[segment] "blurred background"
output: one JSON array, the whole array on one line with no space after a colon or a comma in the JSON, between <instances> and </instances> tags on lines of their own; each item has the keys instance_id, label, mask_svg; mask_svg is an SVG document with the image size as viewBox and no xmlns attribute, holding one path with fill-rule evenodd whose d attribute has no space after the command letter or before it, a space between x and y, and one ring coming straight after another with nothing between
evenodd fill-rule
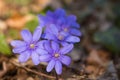
<instances>
[{"instance_id":1,"label":"blurred background","mask_svg":"<svg viewBox=\"0 0 120 80\"><path fill-rule=\"evenodd\" d=\"M63 78L60 80L119 80L120 78L120 25L120 1L118 0L0 0L0 80L54 80L49 77L43 76L40 74L36 74L35 71L41 72L42 73L48 76L53 76L54 78L55 74L53 70L51 73L47 73L45 69L46 64L43 63L38 66L34 66L30 60L26 63L22 64L18 64L17 56L12 53L11 49L12 49L9 43L14 39L21 39L20 32L23 29L29 29L32 33L38 24L38 20L37 15L40 14L45 14L47 10L53 10L53 11L58 8L62 8L66 10L67 14L73 14L77 16L78 23L81 25L80 30L82 33L81 42L76 44L74 49L69 56L73 59L72 64L68 67L64 66L63 70L63 74L58 77ZM29 70L26 70L26 66L27 68Z\"/></svg>"}]
</instances>

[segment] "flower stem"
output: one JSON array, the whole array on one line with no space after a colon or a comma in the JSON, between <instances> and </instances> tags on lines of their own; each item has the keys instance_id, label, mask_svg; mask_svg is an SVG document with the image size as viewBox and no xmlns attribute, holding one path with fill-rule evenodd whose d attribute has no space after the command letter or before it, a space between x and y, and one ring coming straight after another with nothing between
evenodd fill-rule
<instances>
[{"instance_id":1,"label":"flower stem","mask_svg":"<svg viewBox=\"0 0 120 80\"><path fill-rule=\"evenodd\" d=\"M59 80L59 78L56 72L55 73L56 79L54 80Z\"/></svg>"}]
</instances>

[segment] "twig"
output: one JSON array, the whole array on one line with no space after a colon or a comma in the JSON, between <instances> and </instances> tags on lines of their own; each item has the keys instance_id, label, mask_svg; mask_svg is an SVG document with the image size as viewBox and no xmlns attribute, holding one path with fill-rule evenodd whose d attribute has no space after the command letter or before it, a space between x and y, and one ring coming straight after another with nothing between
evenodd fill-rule
<instances>
[{"instance_id":1,"label":"twig","mask_svg":"<svg viewBox=\"0 0 120 80\"><path fill-rule=\"evenodd\" d=\"M2 66L3 64L3 69L4 70L0 71L0 78L7 72L6 63L7 62L3 62Z\"/></svg>"},{"instance_id":2,"label":"twig","mask_svg":"<svg viewBox=\"0 0 120 80\"><path fill-rule=\"evenodd\" d=\"M16 66L24 69L29 72L31 72L38 75L43 76L48 78L55 79L55 77L54 76L50 76L40 72L35 71L26 67L14 62L11 61L9 62Z\"/></svg>"}]
</instances>

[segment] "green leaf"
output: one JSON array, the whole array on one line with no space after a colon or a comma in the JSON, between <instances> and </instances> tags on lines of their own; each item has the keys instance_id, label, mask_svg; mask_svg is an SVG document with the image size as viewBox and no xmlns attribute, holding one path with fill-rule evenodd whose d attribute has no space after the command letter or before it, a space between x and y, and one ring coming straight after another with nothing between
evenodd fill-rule
<instances>
[{"instance_id":1,"label":"green leaf","mask_svg":"<svg viewBox=\"0 0 120 80\"><path fill-rule=\"evenodd\" d=\"M13 39L19 39L20 37L21 36L17 36L20 34L18 30L14 29L9 29L7 32L6 36L9 37L11 37Z\"/></svg>"},{"instance_id":2,"label":"green leaf","mask_svg":"<svg viewBox=\"0 0 120 80\"><path fill-rule=\"evenodd\" d=\"M7 3L16 5L25 6L31 3L33 1L31 0L5 0L6 2Z\"/></svg>"},{"instance_id":3,"label":"green leaf","mask_svg":"<svg viewBox=\"0 0 120 80\"><path fill-rule=\"evenodd\" d=\"M37 27L39 23L38 24L38 19L36 18L26 23L25 28L29 29L31 32L34 32L35 28Z\"/></svg>"},{"instance_id":4,"label":"green leaf","mask_svg":"<svg viewBox=\"0 0 120 80\"><path fill-rule=\"evenodd\" d=\"M111 28L106 31L102 32L97 32L94 36L94 41L101 44L111 51L116 52L120 52L120 30L115 27Z\"/></svg>"},{"instance_id":5,"label":"green leaf","mask_svg":"<svg viewBox=\"0 0 120 80\"><path fill-rule=\"evenodd\" d=\"M0 53L7 55L10 55L11 53L10 47L9 46L5 39L5 36L4 35L0 33Z\"/></svg>"}]
</instances>

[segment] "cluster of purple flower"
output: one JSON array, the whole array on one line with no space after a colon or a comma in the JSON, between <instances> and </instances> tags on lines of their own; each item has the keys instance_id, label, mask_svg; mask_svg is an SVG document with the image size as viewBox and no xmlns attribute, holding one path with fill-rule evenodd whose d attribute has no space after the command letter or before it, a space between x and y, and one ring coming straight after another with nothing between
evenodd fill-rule
<instances>
[{"instance_id":1,"label":"cluster of purple flower","mask_svg":"<svg viewBox=\"0 0 120 80\"><path fill-rule=\"evenodd\" d=\"M49 73L54 67L58 75L62 73L62 64L66 65L67 67L70 64L71 60L71 58L65 54L69 53L72 50L74 46L73 44L80 41L79 36L81 36L81 34L79 30L79 25L76 21L76 17L73 15L69 15L68 17L63 9L57 9L57 10L53 12L49 11L46 14L46 16L40 15L38 16L39 20L39 25L34 32L33 35L27 30L23 30L21 31L21 35L24 41L19 40L15 40L11 42L11 45L14 47L13 52L16 53L20 54L19 58L19 62L25 62L30 58L31 58L34 64L37 65L41 62L47 62L48 64L46 69ZM40 40L41 37L44 40Z\"/></svg>"}]
</instances>

